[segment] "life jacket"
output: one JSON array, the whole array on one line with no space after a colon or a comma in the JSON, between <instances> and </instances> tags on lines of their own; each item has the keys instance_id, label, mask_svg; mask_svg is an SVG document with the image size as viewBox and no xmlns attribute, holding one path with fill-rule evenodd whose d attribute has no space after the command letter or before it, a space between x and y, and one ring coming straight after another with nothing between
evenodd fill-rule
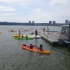
<instances>
[{"instance_id":1,"label":"life jacket","mask_svg":"<svg viewBox=\"0 0 70 70\"><path fill-rule=\"evenodd\" d=\"M32 45L28 46L31 48L29 49L33 49L34 46Z\"/></svg>"}]
</instances>

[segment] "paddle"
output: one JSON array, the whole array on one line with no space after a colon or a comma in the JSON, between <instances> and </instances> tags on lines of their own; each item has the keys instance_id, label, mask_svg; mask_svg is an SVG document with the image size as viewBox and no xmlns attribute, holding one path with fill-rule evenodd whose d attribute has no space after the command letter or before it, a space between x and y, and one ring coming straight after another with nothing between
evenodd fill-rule
<instances>
[{"instance_id":1,"label":"paddle","mask_svg":"<svg viewBox=\"0 0 70 70\"><path fill-rule=\"evenodd\" d=\"M37 47L36 44L35 47Z\"/></svg>"},{"instance_id":2,"label":"paddle","mask_svg":"<svg viewBox=\"0 0 70 70\"><path fill-rule=\"evenodd\" d=\"M35 47L39 49L39 46L38 48L36 44Z\"/></svg>"}]
</instances>

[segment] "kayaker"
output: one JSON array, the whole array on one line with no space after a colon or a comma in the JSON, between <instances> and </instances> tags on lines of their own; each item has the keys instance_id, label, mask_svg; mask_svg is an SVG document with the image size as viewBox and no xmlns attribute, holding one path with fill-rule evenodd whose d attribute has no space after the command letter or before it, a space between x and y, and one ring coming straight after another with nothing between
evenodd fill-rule
<instances>
[{"instance_id":1,"label":"kayaker","mask_svg":"<svg viewBox=\"0 0 70 70\"><path fill-rule=\"evenodd\" d=\"M26 39L28 39L28 36L26 34Z\"/></svg>"},{"instance_id":2,"label":"kayaker","mask_svg":"<svg viewBox=\"0 0 70 70\"><path fill-rule=\"evenodd\" d=\"M36 31L35 29L35 35L37 38L38 33L37 29Z\"/></svg>"},{"instance_id":3,"label":"kayaker","mask_svg":"<svg viewBox=\"0 0 70 70\"><path fill-rule=\"evenodd\" d=\"M24 38L24 37L22 33L22 38Z\"/></svg>"},{"instance_id":4,"label":"kayaker","mask_svg":"<svg viewBox=\"0 0 70 70\"><path fill-rule=\"evenodd\" d=\"M33 47L34 47L31 43L29 47L31 48L29 49L33 49Z\"/></svg>"},{"instance_id":5,"label":"kayaker","mask_svg":"<svg viewBox=\"0 0 70 70\"><path fill-rule=\"evenodd\" d=\"M20 39L21 32L19 30L19 36L18 36Z\"/></svg>"},{"instance_id":6,"label":"kayaker","mask_svg":"<svg viewBox=\"0 0 70 70\"><path fill-rule=\"evenodd\" d=\"M21 34L20 29L19 31L20 36Z\"/></svg>"},{"instance_id":7,"label":"kayaker","mask_svg":"<svg viewBox=\"0 0 70 70\"><path fill-rule=\"evenodd\" d=\"M40 49L39 47L40 51L43 51L43 46L44 45L40 44Z\"/></svg>"}]
</instances>

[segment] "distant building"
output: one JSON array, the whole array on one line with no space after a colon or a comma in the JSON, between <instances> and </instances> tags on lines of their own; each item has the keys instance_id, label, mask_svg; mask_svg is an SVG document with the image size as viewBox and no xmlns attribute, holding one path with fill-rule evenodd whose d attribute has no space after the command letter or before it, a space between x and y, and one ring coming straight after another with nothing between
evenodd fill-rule
<instances>
[{"instance_id":1,"label":"distant building","mask_svg":"<svg viewBox=\"0 0 70 70\"><path fill-rule=\"evenodd\" d=\"M34 23L34 21L31 22Z\"/></svg>"},{"instance_id":2,"label":"distant building","mask_svg":"<svg viewBox=\"0 0 70 70\"><path fill-rule=\"evenodd\" d=\"M68 24L70 22L67 20L65 20L65 24Z\"/></svg>"},{"instance_id":3,"label":"distant building","mask_svg":"<svg viewBox=\"0 0 70 70\"><path fill-rule=\"evenodd\" d=\"M70 20L69 23L70 25Z\"/></svg>"},{"instance_id":4,"label":"distant building","mask_svg":"<svg viewBox=\"0 0 70 70\"><path fill-rule=\"evenodd\" d=\"M52 24L52 21L49 21L49 24Z\"/></svg>"},{"instance_id":5,"label":"distant building","mask_svg":"<svg viewBox=\"0 0 70 70\"><path fill-rule=\"evenodd\" d=\"M31 21L28 22L31 23Z\"/></svg>"},{"instance_id":6,"label":"distant building","mask_svg":"<svg viewBox=\"0 0 70 70\"><path fill-rule=\"evenodd\" d=\"M53 25L55 25L56 21L53 21Z\"/></svg>"}]
</instances>

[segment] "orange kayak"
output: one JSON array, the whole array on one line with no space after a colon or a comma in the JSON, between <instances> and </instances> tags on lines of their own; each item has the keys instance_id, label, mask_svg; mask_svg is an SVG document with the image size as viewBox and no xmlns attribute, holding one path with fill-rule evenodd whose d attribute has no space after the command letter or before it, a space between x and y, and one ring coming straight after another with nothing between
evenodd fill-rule
<instances>
[{"instance_id":1,"label":"orange kayak","mask_svg":"<svg viewBox=\"0 0 70 70\"><path fill-rule=\"evenodd\" d=\"M50 55L50 51L46 50L41 51L37 48L35 47L32 49L31 49L27 46L22 45L22 49L23 49L35 52L45 54Z\"/></svg>"}]
</instances>

